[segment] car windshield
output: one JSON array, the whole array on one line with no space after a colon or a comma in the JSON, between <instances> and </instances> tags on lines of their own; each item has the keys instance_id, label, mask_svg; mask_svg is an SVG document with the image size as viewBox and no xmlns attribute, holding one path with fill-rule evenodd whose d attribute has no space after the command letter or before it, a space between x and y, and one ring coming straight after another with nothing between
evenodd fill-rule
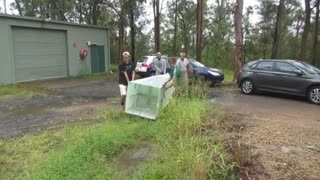
<instances>
[{"instance_id":1,"label":"car windshield","mask_svg":"<svg viewBox=\"0 0 320 180\"><path fill-rule=\"evenodd\" d=\"M191 64L192 62L195 66L200 67L204 67L206 66L197 61L193 60L191 60Z\"/></svg>"},{"instance_id":2,"label":"car windshield","mask_svg":"<svg viewBox=\"0 0 320 180\"><path fill-rule=\"evenodd\" d=\"M317 68L309 64L301 62L294 62L295 65L304 71L310 74L320 74L320 70Z\"/></svg>"},{"instance_id":3,"label":"car windshield","mask_svg":"<svg viewBox=\"0 0 320 180\"><path fill-rule=\"evenodd\" d=\"M250 61L252 62L247 62L249 63L245 64L243 68L246 69L251 68L255 68L255 65L257 65L257 61Z\"/></svg>"}]
</instances>

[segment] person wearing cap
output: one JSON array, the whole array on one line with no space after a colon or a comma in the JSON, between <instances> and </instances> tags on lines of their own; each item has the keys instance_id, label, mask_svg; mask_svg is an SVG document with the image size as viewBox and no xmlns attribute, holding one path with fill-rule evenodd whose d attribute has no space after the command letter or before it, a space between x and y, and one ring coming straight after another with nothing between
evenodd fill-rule
<instances>
[{"instance_id":1,"label":"person wearing cap","mask_svg":"<svg viewBox=\"0 0 320 180\"><path fill-rule=\"evenodd\" d=\"M135 69L134 65L130 60L130 53L128 52L123 52L122 57L122 59L119 65L119 85L121 97L121 104L124 110L125 108L125 101L126 99L128 82L133 81L135 78Z\"/></svg>"},{"instance_id":2,"label":"person wearing cap","mask_svg":"<svg viewBox=\"0 0 320 180\"><path fill-rule=\"evenodd\" d=\"M163 60L162 56L160 52L157 52L156 57L153 62L156 69L156 75L159 75L166 74L166 63L164 59Z\"/></svg>"},{"instance_id":3,"label":"person wearing cap","mask_svg":"<svg viewBox=\"0 0 320 180\"><path fill-rule=\"evenodd\" d=\"M188 93L188 87L189 81L189 77L188 77L190 73L193 73L193 71L188 59L186 58L186 54L185 52L181 52L180 55L180 57L177 62L177 66L181 69L182 73L182 81L183 79L182 87L183 91L181 92L185 92L182 94L187 95Z\"/></svg>"}]
</instances>

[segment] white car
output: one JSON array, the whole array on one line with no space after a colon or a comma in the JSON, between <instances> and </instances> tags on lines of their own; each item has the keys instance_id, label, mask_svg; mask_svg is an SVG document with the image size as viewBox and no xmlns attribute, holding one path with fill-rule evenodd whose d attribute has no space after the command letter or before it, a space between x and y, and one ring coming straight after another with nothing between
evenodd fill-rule
<instances>
[{"instance_id":1,"label":"white car","mask_svg":"<svg viewBox=\"0 0 320 180\"><path fill-rule=\"evenodd\" d=\"M140 58L137 62L135 70L138 75L142 77L149 77L155 74L156 70L153 64L153 62L156 57L156 55L152 55L148 56L144 56ZM169 68L168 61L168 57L164 56L161 57L166 61L167 70Z\"/></svg>"}]
</instances>

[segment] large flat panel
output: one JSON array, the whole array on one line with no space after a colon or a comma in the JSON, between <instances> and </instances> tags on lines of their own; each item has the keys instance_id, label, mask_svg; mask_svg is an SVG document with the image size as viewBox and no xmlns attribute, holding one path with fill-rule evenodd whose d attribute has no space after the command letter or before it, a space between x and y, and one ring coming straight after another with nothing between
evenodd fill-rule
<instances>
[{"instance_id":1,"label":"large flat panel","mask_svg":"<svg viewBox=\"0 0 320 180\"><path fill-rule=\"evenodd\" d=\"M13 27L12 30L13 54L14 58L16 82L24 81L49 78L56 77L63 77L67 76L67 54L66 35L65 31L61 31L42 29L31 28Z\"/></svg>"}]
</instances>

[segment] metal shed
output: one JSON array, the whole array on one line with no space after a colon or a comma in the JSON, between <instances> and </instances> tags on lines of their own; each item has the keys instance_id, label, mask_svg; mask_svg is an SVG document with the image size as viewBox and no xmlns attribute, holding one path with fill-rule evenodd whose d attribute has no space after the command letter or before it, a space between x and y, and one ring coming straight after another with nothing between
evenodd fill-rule
<instances>
[{"instance_id":1,"label":"metal shed","mask_svg":"<svg viewBox=\"0 0 320 180\"><path fill-rule=\"evenodd\" d=\"M28 81L63 77L76 76L83 74L105 72L110 71L110 46L108 29L94 26L76 24L58 21L53 21L41 18L25 17L0 14L0 84L4 84ZM81 52L88 52L87 57L80 57Z\"/></svg>"}]
</instances>

